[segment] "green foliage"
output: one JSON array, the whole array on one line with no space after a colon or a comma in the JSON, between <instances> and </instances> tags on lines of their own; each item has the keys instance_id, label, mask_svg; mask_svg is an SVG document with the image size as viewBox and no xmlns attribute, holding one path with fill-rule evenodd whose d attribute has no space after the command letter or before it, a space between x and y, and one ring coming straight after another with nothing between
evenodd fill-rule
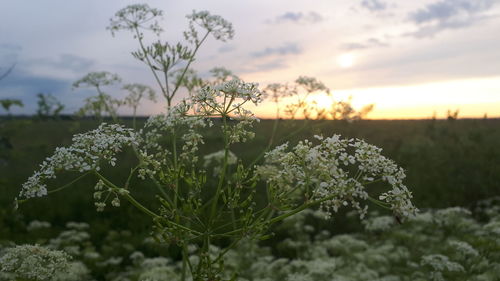
<instances>
[{"instance_id":1,"label":"green foliage","mask_svg":"<svg viewBox=\"0 0 500 281\"><path fill-rule=\"evenodd\" d=\"M24 105L22 101L18 99L0 99L0 104L6 112L10 115L10 108L13 106L23 107Z\"/></svg>"},{"instance_id":2,"label":"green foliage","mask_svg":"<svg viewBox=\"0 0 500 281\"><path fill-rule=\"evenodd\" d=\"M102 87L114 85L122 81L118 75L103 71L101 72L91 72L73 83L73 88L95 88L97 95L89 97L84 100L84 105L78 110L77 114L81 116L89 115L93 116L102 122L104 116L111 116L116 123L118 117L117 112L118 107L121 105L121 101L102 91Z\"/></svg>"},{"instance_id":3,"label":"green foliage","mask_svg":"<svg viewBox=\"0 0 500 281\"><path fill-rule=\"evenodd\" d=\"M425 211L401 225L393 218L372 213L364 223L365 232L332 235L321 226L324 214L320 211L308 210L286 219L274 231L285 235L271 248L258 241L246 239L225 255L223 263L228 270L223 278L241 281L250 280L350 280L354 281L389 280L411 281L416 280L495 281L500 273L500 197L479 202L472 212L462 208L450 208ZM42 248L65 252L66 260L71 256L71 262L57 280L89 280L93 278L101 280L179 280L182 272L182 262L176 258L174 248L167 249L164 245L158 244L151 239L133 239L132 233L125 231L112 231L100 241L91 238L88 224L71 222L53 238L40 241ZM30 223L26 230L32 239L36 239L50 224L36 221ZM187 249L190 261L194 266L199 262L197 245L191 244ZM13 244L5 244L0 249L0 260L10 260ZM9 280L9 273L10 264L5 263L0 280ZM220 248L211 244L209 254L215 259ZM23 274L32 274L39 267L33 267L29 273L25 266Z\"/></svg>"},{"instance_id":4,"label":"green foliage","mask_svg":"<svg viewBox=\"0 0 500 281\"><path fill-rule=\"evenodd\" d=\"M51 94L46 94L40 93L38 94L37 95L38 99L37 103L38 105L37 114L40 119L54 118L57 119L61 116L60 115L61 111L64 109L64 105L60 102L58 101L56 97Z\"/></svg>"}]
</instances>

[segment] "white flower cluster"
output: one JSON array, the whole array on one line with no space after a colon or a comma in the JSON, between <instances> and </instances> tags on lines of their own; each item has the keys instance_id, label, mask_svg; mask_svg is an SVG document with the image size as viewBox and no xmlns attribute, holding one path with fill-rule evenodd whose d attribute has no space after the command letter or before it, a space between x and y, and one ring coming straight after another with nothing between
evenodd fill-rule
<instances>
[{"instance_id":1,"label":"white flower cluster","mask_svg":"<svg viewBox=\"0 0 500 281\"><path fill-rule=\"evenodd\" d=\"M168 165L168 157L170 152L160 145L161 141L166 136L179 136L183 142L182 151L178 157L188 163L195 163L198 159L196 155L199 145L204 143L202 135L196 130L213 124L211 121L206 119L201 116L192 116L188 114L192 107L189 103L183 101L170 109L167 114L153 116L149 118L141 132L143 134L143 138L139 152L142 164L143 164L139 170L139 177L144 179L147 175L152 176Z\"/></svg>"},{"instance_id":2,"label":"white flower cluster","mask_svg":"<svg viewBox=\"0 0 500 281\"><path fill-rule=\"evenodd\" d=\"M301 86L309 93L310 93L318 91L323 91L328 93L330 92L329 88L325 86L322 82L313 77L301 76L295 80L296 84Z\"/></svg>"},{"instance_id":3,"label":"white flower cluster","mask_svg":"<svg viewBox=\"0 0 500 281\"><path fill-rule=\"evenodd\" d=\"M256 105L262 102L261 93L258 88L258 84L254 83L246 83L238 79L234 79L214 86L209 85L204 87L192 97L192 101L195 107L195 114L204 116L223 117L231 116L237 123L229 130L229 143L243 142L254 137L254 133L246 129L256 121L259 121L252 112L242 106L248 102L252 102Z\"/></svg>"},{"instance_id":4,"label":"white flower cluster","mask_svg":"<svg viewBox=\"0 0 500 281\"><path fill-rule=\"evenodd\" d=\"M456 240L452 240L448 242L448 245L459 253L464 257L477 257L479 254L479 252L467 242Z\"/></svg>"},{"instance_id":5,"label":"white flower cluster","mask_svg":"<svg viewBox=\"0 0 500 281\"><path fill-rule=\"evenodd\" d=\"M162 11L154 8L150 8L147 4L136 4L134 5L130 5L116 12L114 18L110 18L110 26L106 28L111 31L112 35L117 31L122 30L126 30L135 31L136 28L141 28L150 30L157 34L163 31L155 19L162 16ZM142 37L142 34L139 35Z\"/></svg>"},{"instance_id":6,"label":"white flower cluster","mask_svg":"<svg viewBox=\"0 0 500 281\"><path fill-rule=\"evenodd\" d=\"M120 207L120 202L119 195L125 195L129 193L128 189L121 188L117 189L112 187L107 186L101 179L96 184L94 188L95 192L94 192L93 196L96 201L95 204L98 212L102 212L106 206L106 203L110 196L114 196L110 204L114 207Z\"/></svg>"},{"instance_id":7,"label":"white flower cluster","mask_svg":"<svg viewBox=\"0 0 500 281\"><path fill-rule=\"evenodd\" d=\"M421 260L421 265L424 266L429 265L434 271L439 272L463 272L464 270L463 266L458 263L450 261L448 257L440 254L434 254L432 255L427 255L422 257Z\"/></svg>"},{"instance_id":8,"label":"white flower cluster","mask_svg":"<svg viewBox=\"0 0 500 281\"><path fill-rule=\"evenodd\" d=\"M293 88L285 84L275 83L273 83L266 86L263 91L263 98L265 99L269 99L276 103L278 103L284 98L289 97L296 93L296 89Z\"/></svg>"},{"instance_id":9,"label":"white flower cluster","mask_svg":"<svg viewBox=\"0 0 500 281\"><path fill-rule=\"evenodd\" d=\"M364 225L366 231L371 232L383 232L388 230L392 228L395 224L396 223L394 218L390 216L376 216L378 217L370 218L368 219L363 221L363 225Z\"/></svg>"},{"instance_id":10,"label":"white flower cluster","mask_svg":"<svg viewBox=\"0 0 500 281\"><path fill-rule=\"evenodd\" d=\"M338 134L328 138L320 136L315 136L320 142L317 146L307 140L299 143L288 152L288 144L281 145L266 154L264 165L257 167L257 173L267 181L271 192L275 197L270 199L282 202L291 196L305 196L300 199L313 200L322 200L321 207L329 215L338 211L339 207L350 205L359 212L362 218L367 212L367 206L362 207L359 201L369 199L366 185L378 181L385 181L391 186L390 190L380 195L381 204L387 204L399 218L405 218L413 215L418 211L411 202L412 194L402 182L405 176L403 169L399 167L391 160L381 155L381 149L357 139L342 139Z\"/></svg>"},{"instance_id":11,"label":"white flower cluster","mask_svg":"<svg viewBox=\"0 0 500 281\"><path fill-rule=\"evenodd\" d=\"M234 30L231 23L220 16L216 15L212 15L207 11L197 11L199 12L193 10L192 14L186 16L191 22L195 22L200 26L204 28L214 36L218 40L225 41L233 38L234 34ZM197 38L197 35L191 33L195 32L194 28L190 22L190 31L185 34L188 39L190 35Z\"/></svg>"},{"instance_id":12,"label":"white flower cluster","mask_svg":"<svg viewBox=\"0 0 500 281\"><path fill-rule=\"evenodd\" d=\"M78 134L73 136L72 143L69 147L58 147L52 156L45 159L45 161L40 165L40 169L33 174L23 185L19 196L22 198L42 197L47 195L46 180L55 178L58 171L72 171L85 172L95 170L100 170L100 163L102 159L113 166L117 163L116 154L122 150L124 146L137 145L137 138L133 131L116 124L110 125L103 123L96 129L83 134Z\"/></svg>"},{"instance_id":13,"label":"white flower cluster","mask_svg":"<svg viewBox=\"0 0 500 281\"><path fill-rule=\"evenodd\" d=\"M207 168L211 166L213 166L213 176L217 176L221 169L221 166L223 162L225 156L225 152L224 150L220 150L220 151L215 152L204 156L204 167ZM227 163L228 165L232 165L236 164L238 159L236 155L231 151L228 151L228 156Z\"/></svg>"},{"instance_id":14,"label":"white flower cluster","mask_svg":"<svg viewBox=\"0 0 500 281\"><path fill-rule=\"evenodd\" d=\"M51 225L49 222L43 221L36 220L32 221L28 224L27 229L29 231L34 231L42 229L47 229L51 227Z\"/></svg>"},{"instance_id":15,"label":"white flower cluster","mask_svg":"<svg viewBox=\"0 0 500 281\"><path fill-rule=\"evenodd\" d=\"M74 88L87 87L97 87L115 84L116 83L121 82L121 78L117 75L106 71L103 71L99 72L91 72L86 75L72 84Z\"/></svg>"},{"instance_id":16,"label":"white flower cluster","mask_svg":"<svg viewBox=\"0 0 500 281\"><path fill-rule=\"evenodd\" d=\"M146 98L154 102L156 102L156 94L154 90L150 87L145 85L135 83L133 84L128 84L123 86L123 89L128 91L130 95L127 95L123 101L124 104L129 106L133 108L135 110L140 105L141 99Z\"/></svg>"},{"instance_id":17,"label":"white flower cluster","mask_svg":"<svg viewBox=\"0 0 500 281\"><path fill-rule=\"evenodd\" d=\"M196 112L207 116L216 116L227 115L234 112L238 113L238 111L243 109L242 106L245 102L252 101L256 105L262 101L261 97L261 93L258 89L258 84L254 83L246 83L238 79L233 79L214 86L208 85L199 90L192 98L193 103L197 105Z\"/></svg>"},{"instance_id":18,"label":"white flower cluster","mask_svg":"<svg viewBox=\"0 0 500 281\"><path fill-rule=\"evenodd\" d=\"M54 274L67 271L69 265L68 261L71 257L61 251L51 250L44 247L36 245L22 245L6 249L4 254L0 258L0 271L14 274L17 278L31 280L52 280Z\"/></svg>"}]
</instances>

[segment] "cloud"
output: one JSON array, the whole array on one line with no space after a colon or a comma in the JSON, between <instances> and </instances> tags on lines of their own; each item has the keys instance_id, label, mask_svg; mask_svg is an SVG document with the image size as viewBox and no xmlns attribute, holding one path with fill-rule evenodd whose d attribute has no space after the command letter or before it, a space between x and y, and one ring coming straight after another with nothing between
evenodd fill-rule
<instances>
[{"instance_id":1,"label":"cloud","mask_svg":"<svg viewBox=\"0 0 500 281\"><path fill-rule=\"evenodd\" d=\"M289 43L282 46L274 48L269 47L264 49L260 51L255 52L251 54L252 57L257 58L272 56L277 55L282 56L292 54L298 54L302 53L302 51L300 47L295 43Z\"/></svg>"},{"instance_id":2,"label":"cloud","mask_svg":"<svg viewBox=\"0 0 500 281\"><path fill-rule=\"evenodd\" d=\"M31 113L36 111L36 93L51 93L64 102L62 103L67 103L67 99L60 99L68 94L71 90L71 85L72 81L35 75L25 71L20 67L14 69L7 77L0 82L0 98L12 98L21 99L25 106L21 109L16 110L17 113ZM67 108L79 103L78 101L74 101L67 104Z\"/></svg>"},{"instance_id":3,"label":"cloud","mask_svg":"<svg viewBox=\"0 0 500 281\"><path fill-rule=\"evenodd\" d=\"M0 95L4 96L9 94L9 90L14 89L22 89L25 94L30 95L34 94L41 92L46 92L55 93L59 92L64 91L70 88L72 81L61 79L38 76L39 75L33 75L17 68L12 71L10 75L0 82Z\"/></svg>"},{"instance_id":4,"label":"cloud","mask_svg":"<svg viewBox=\"0 0 500 281\"><path fill-rule=\"evenodd\" d=\"M361 42L347 43L342 45L342 48L348 50L356 50L373 48L382 47L387 47L390 45L378 39L374 38L371 38L363 42Z\"/></svg>"},{"instance_id":5,"label":"cloud","mask_svg":"<svg viewBox=\"0 0 500 281\"><path fill-rule=\"evenodd\" d=\"M277 58L279 59L274 59L269 61L263 62L254 63L250 63L244 66L238 67L235 68L235 72L239 74L253 73L260 72L270 71L274 70L288 67L288 65L283 58Z\"/></svg>"},{"instance_id":6,"label":"cloud","mask_svg":"<svg viewBox=\"0 0 500 281\"><path fill-rule=\"evenodd\" d=\"M364 0L361 2L361 6L373 12L377 12L385 10L388 6L387 3L384 2L379 0Z\"/></svg>"},{"instance_id":7,"label":"cloud","mask_svg":"<svg viewBox=\"0 0 500 281\"><path fill-rule=\"evenodd\" d=\"M18 45L14 44L5 43L1 44L0 45L0 52L6 51L13 52L18 52L22 50L22 47Z\"/></svg>"},{"instance_id":8,"label":"cloud","mask_svg":"<svg viewBox=\"0 0 500 281\"><path fill-rule=\"evenodd\" d=\"M497 0L442 0L430 4L419 10L411 12L408 16L409 20L417 24L418 28L416 31L406 34L408 35L420 38L423 37L431 37L444 30L464 28L472 25L476 23L491 18L485 13L489 10L499 1Z\"/></svg>"},{"instance_id":9,"label":"cloud","mask_svg":"<svg viewBox=\"0 0 500 281\"><path fill-rule=\"evenodd\" d=\"M18 45L5 43L4 44L0 44L0 72L2 72L2 69L8 68L12 65L16 63L20 52L22 51L22 47Z\"/></svg>"},{"instance_id":10,"label":"cloud","mask_svg":"<svg viewBox=\"0 0 500 281\"><path fill-rule=\"evenodd\" d=\"M321 15L313 11L308 12L310 13L294 12L287 12L275 18L276 19L266 21L266 23L273 24L277 24L289 22L301 24L308 23L310 24L322 22L324 19Z\"/></svg>"},{"instance_id":11,"label":"cloud","mask_svg":"<svg viewBox=\"0 0 500 281\"><path fill-rule=\"evenodd\" d=\"M47 58L35 59L31 60L27 62L27 65L32 66L36 66L40 65L47 66L59 69L69 70L76 73L80 73L86 71L94 65L94 61L90 59L85 58L70 54L62 54L56 59Z\"/></svg>"},{"instance_id":12,"label":"cloud","mask_svg":"<svg viewBox=\"0 0 500 281\"><path fill-rule=\"evenodd\" d=\"M218 49L218 52L221 53L228 53L233 51L236 50L236 47L232 45L228 44L227 44L225 45L224 45Z\"/></svg>"}]
</instances>

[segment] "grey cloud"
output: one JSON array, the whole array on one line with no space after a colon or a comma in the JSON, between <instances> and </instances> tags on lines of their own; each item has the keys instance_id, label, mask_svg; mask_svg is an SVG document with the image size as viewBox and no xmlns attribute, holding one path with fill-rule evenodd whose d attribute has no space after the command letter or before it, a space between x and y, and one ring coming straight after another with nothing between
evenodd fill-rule
<instances>
[{"instance_id":1,"label":"grey cloud","mask_svg":"<svg viewBox=\"0 0 500 281\"><path fill-rule=\"evenodd\" d=\"M498 50L500 46L500 41L493 37L485 40L480 44L463 44L459 43L443 46L436 43L423 48L413 49L403 53L395 53L391 56L369 62L361 63L350 69L340 69L336 68L325 74L335 77L337 89L381 87L404 85L410 85L433 82L484 77L495 77L500 75L500 70L497 63L491 63L500 61L500 54Z\"/></svg>"},{"instance_id":2,"label":"grey cloud","mask_svg":"<svg viewBox=\"0 0 500 281\"><path fill-rule=\"evenodd\" d=\"M273 48L269 47L264 49L263 50L252 53L251 56L256 58L265 57L276 55L280 55L280 56L292 54L300 54L302 51L300 47L295 43L289 43L282 46Z\"/></svg>"},{"instance_id":3,"label":"grey cloud","mask_svg":"<svg viewBox=\"0 0 500 281\"><path fill-rule=\"evenodd\" d=\"M287 12L279 16L272 20L268 20L267 23L273 24L286 23L284 22L301 23L318 23L324 20L324 18L319 14L313 11L308 12L310 13L294 12Z\"/></svg>"},{"instance_id":4,"label":"grey cloud","mask_svg":"<svg viewBox=\"0 0 500 281\"><path fill-rule=\"evenodd\" d=\"M22 47L18 45L15 44L3 43L4 44L0 44L0 51L18 52L22 50Z\"/></svg>"},{"instance_id":5,"label":"grey cloud","mask_svg":"<svg viewBox=\"0 0 500 281\"><path fill-rule=\"evenodd\" d=\"M275 59L267 62L252 64L248 64L244 66L239 68L237 67L235 70L236 73L242 73L240 74L248 73L252 73L257 72L274 70L287 67L289 65L287 64L286 64L285 60L281 58L277 59Z\"/></svg>"},{"instance_id":6,"label":"grey cloud","mask_svg":"<svg viewBox=\"0 0 500 281\"><path fill-rule=\"evenodd\" d=\"M62 54L56 59L44 58L38 59L34 59L27 62L27 65L33 66L34 65L45 65L53 67L59 69L64 69L72 71L76 73L81 73L79 72L87 71L90 67L94 65L94 61L90 59L85 58L70 54Z\"/></svg>"},{"instance_id":7,"label":"grey cloud","mask_svg":"<svg viewBox=\"0 0 500 281\"><path fill-rule=\"evenodd\" d=\"M219 53L228 53L235 50L236 48L235 46L231 45L225 45L221 47L218 50Z\"/></svg>"},{"instance_id":8,"label":"grey cloud","mask_svg":"<svg viewBox=\"0 0 500 281\"><path fill-rule=\"evenodd\" d=\"M67 95L71 90L71 85L72 81L61 79L44 77L28 74L30 73L24 71L20 68L15 68L7 77L0 82L0 98L12 98L21 99L25 106L17 111L24 113L33 113L36 109L36 94L41 92L46 93L52 93L65 104L68 101L60 97L69 96ZM78 104L78 101L73 101L72 105ZM71 104L67 104L67 108L70 108Z\"/></svg>"},{"instance_id":9,"label":"grey cloud","mask_svg":"<svg viewBox=\"0 0 500 281\"><path fill-rule=\"evenodd\" d=\"M348 50L354 50L365 49L381 47L387 47L390 45L389 44L378 39L374 38L371 38L363 42L361 42L347 43L342 45L342 48Z\"/></svg>"},{"instance_id":10,"label":"grey cloud","mask_svg":"<svg viewBox=\"0 0 500 281\"><path fill-rule=\"evenodd\" d=\"M361 6L371 11L372 11L376 12L385 10L388 6L387 3L384 2L379 0L364 0L361 2Z\"/></svg>"},{"instance_id":11,"label":"grey cloud","mask_svg":"<svg viewBox=\"0 0 500 281\"><path fill-rule=\"evenodd\" d=\"M418 28L415 32L408 33L407 35L413 36L418 38L425 37L430 37L444 30L464 28L489 18L491 18L484 14L493 7L499 0L443 0L430 4L423 8L413 12L408 15L409 20L417 24Z\"/></svg>"},{"instance_id":12,"label":"grey cloud","mask_svg":"<svg viewBox=\"0 0 500 281\"><path fill-rule=\"evenodd\" d=\"M23 88L23 91L27 93L31 93L35 94L39 92L49 92L54 93L63 91L69 89L71 85L72 81L61 79L43 77L29 74L21 70L14 69L6 78L1 81L0 86L0 91L2 95L5 94L8 89L19 88Z\"/></svg>"},{"instance_id":13,"label":"grey cloud","mask_svg":"<svg viewBox=\"0 0 500 281\"><path fill-rule=\"evenodd\" d=\"M272 70L286 67L288 65L283 61L285 60L276 60L269 62L255 65L255 69L258 71Z\"/></svg>"},{"instance_id":14,"label":"grey cloud","mask_svg":"<svg viewBox=\"0 0 500 281\"><path fill-rule=\"evenodd\" d=\"M16 63L20 52L22 51L22 47L18 45L5 43L4 44L0 44L0 69L7 67L9 67L13 64Z\"/></svg>"}]
</instances>

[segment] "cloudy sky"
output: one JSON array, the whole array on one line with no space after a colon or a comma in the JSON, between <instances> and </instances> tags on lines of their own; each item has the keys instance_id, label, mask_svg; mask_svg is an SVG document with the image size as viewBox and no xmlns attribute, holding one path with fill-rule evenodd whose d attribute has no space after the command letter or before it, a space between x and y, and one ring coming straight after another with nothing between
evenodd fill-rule
<instances>
[{"instance_id":1,"label":"cloudy sky","mask_svg":"<svg viewBox=\"0 0 500 281\"><path fill-rule=\"evenodd\" d=\"M351 95L353 104L358 107L372 103L376 104L370 118L429 118L435 112L442 117L448 109L459 109L462 117L500 116L500 0L423 0L419 1L387 0L283 0L277 1L191 0L181 1L143 1L166 12L161 26L165 29L162 38L171 42L182 40L182 32L187 26L185 15L194 10L206 10L222 16L233 23L236 33L234 39L225 43L210 39L202 48L193 67L203 76L214 66L223 66L232 70L246 81L264 85L274 82L291 82L300 75L317 77L333 90L335 97L342 100ZM0 73L15 65L10 75L0 81L0 98L21 98L26 105L24 109L14 109L14 113L33 113L36 108L36 93L52 93L68 106L66 112L74 112L91 92L83 90L72 90L71 84L90 71L110 71L118 74L127 82L136 82L154 85L154 81L144 66L129 54L137 48L137 42L126 32L119 33L114 37L105 29L111 16L119 9L137 2L112 0L69 1L65 0L21 1L2 0L0 14ZM162 111L163 104L145 104L140 110L143 115ZM254 110L264 117L272 113L272 104L265 104ZM117 88L108 90L119 96L121 91Z\"/></svg>"}]
</instances>

